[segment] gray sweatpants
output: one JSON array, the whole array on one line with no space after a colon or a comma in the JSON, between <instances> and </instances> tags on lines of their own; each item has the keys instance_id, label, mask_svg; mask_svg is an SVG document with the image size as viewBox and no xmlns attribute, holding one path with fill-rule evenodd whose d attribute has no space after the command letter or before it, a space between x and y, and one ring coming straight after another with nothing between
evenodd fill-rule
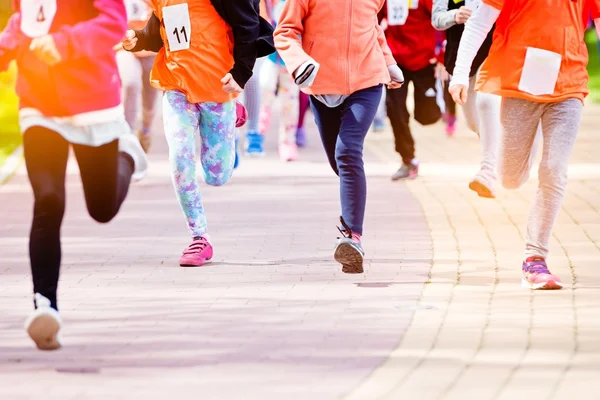
<instances>
[{"instance_id":1,"label":"gray sweatpants","mask_svg":"<svg viewBox=\"0 0 600 400\"><path fill-rule=\"evenodd\" d=\"M580 100L573 98L554 103L540 103L514 98L503 98L501 108L501 122L503 133L500 162L500 176L503 186L509 189L519 188L529 177L533 145L540 120L541 121L543 136L543 154L539 169L539 184L533 208L530 213L527 228L525 257L538 256L547 257L549 250L549 240L564 197L567 181L567 173L568 163L579 128L583 105Z\"/></svg>"},{"instance_id":2,"label":"gray sweatpants","mask_svg":"<svg viewBox=\"0 0 600 400\"><path fill-rule=\"evenodd\" d=\"M122 96L126 119L130 127L134 132L138 130L137 122L140 114L140 105L142 108L142 129L145 133L149 132L154 117L157 98L159 91L154 88L150 85L150 73L154 64L155 56L139 57L132 53L125 51L119 51L116 56L122 83Z\"/></svg>"}]
</instances>

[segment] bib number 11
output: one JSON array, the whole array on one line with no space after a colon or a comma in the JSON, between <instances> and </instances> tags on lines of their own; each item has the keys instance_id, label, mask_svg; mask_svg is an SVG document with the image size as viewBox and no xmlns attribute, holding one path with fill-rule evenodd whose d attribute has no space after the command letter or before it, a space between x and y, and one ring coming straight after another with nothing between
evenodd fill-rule
<instances>
[{"instance_id":1,"label":"bib number 11","mask_svg":"<svg viewBox=\"0 0 600 400\"><path fill-rule=\"evenodd\" d=\"M188 4L184 3L175 5L164 7L162 10L164 24L167 35L169 46L169 50L173 52L190 49L191 27Z\"/></svg>"}]
</instances>

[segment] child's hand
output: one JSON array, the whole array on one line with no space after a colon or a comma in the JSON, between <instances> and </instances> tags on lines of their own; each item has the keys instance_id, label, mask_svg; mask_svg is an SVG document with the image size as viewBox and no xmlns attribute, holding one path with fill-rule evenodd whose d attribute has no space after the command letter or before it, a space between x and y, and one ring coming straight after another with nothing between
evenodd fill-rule
<instances>
[{"instance_id":1,"label":"child's hand","mask_svg":"<svg viewBox=\"0 0 600 400\"><path fill-rule=\"evenodd\" d=\"M447 82L449 79L449 75L445 67L442 63L438 63L436 64L435 73L435 79L439 79L443 82Z\"/></svg>"},{"instance_id":2,"label":"child's hand","mask_svg":"<svg viewBox=\"0 0 600 400\"><path fill-rule=\"evenodd\" d=\"M34 38L31 42L29 50L33 52L36 57L49 66L53 66L62 61L62 58L57 48L52 35L45 35L40 37Z\"/></svg>"},{"instance_id":3,"label":"child's hand","mask_svg":"<svg viewBox=\"0 0 600 400\"><path fill-rule=\"evenodd\" d=\"M467 101L468 99L468 87L464 85L460 84L455 85L451 86L450 85L449 92L456 104L463 106Z\"/></svg>"},{"instance_id":4,"label":"child's hand","mask_svg":"<svg viewBox=\"0 0 600 400\"><path fill-rule=\"evenodd\" d=\"M388 66L388 70L390 74L391 80L387 85L388 90L389 89L396 89L400 88L403 84L405 79L402 70L395 64Z\"/></svg>"},{"instance_id":5,"label":"child's hand","mask_svg":"<svg viewBox=\"0 0 600 400\"><path fill-rule=\"evenodd\" d=\"M464 24L471 17L472 13L471 9L465 6L461 6L455 15L455 22L458 24Z\"/></svg>"},{"instance_id":6,"label":"child's hand","mask_svg":"<svg viewBox=\"0 0 600 400\"><path fill-rule=\"evenodd\" d=\"M137 45L138 39L134 30L128 30L126 33L125 37L122 41L122 45L125 50L131 50Z\"/></svg>"},{"instance_id":7,"label":"child's hand","mask_svg":"<svg viewBox=\"0 0 600 400\"><path fill-rule=\"evenodd\" d=\"M222 90L226 93L235 94L241 93L243 89L239 86L239 84L235 81L230 73L227 73L223 79L221 81L223 84Z\"/></svg>"}]
</instances>

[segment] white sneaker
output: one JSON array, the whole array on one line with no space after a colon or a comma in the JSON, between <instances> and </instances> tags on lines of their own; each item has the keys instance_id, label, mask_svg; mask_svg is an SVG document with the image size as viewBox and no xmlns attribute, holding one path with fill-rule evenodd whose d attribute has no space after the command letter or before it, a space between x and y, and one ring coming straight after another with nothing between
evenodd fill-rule
<instances>
[{"instance_id":1,"label":"white sneaker","mask_svg":"<svg viewBox=\"0 0 600 400\"><path fill-rule=\"evenodd\" d=\"M138 138L132 134L127 134L119 137L119 151L126 153L131 156L134 161L134 172L131 180L138 181L144 178L147 173L148 167L148 160L146 154L143 149Z\"/></svg>"},{"instance_id":2,"label":"white sneaker","mask_svg":"<svg viewBox=\"0 0 600 400\"><path fill-rule=\"evenodd\" d=\"M36 345L41 350L55 350L62 347L60 332L62 320L58 312L50 306L50 300L38 293L35 293L35 300L37 308L29 318L25 321L25 328L27 332Z\"/></svg>"}]
</instances>

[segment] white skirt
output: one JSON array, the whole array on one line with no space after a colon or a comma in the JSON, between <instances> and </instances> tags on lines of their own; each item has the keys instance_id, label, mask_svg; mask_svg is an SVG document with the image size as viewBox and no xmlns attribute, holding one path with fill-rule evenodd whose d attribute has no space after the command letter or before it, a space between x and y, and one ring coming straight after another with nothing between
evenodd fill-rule
<instances>
[{"instance_id":1,"label":"white skirt","mask_svg":"<svg viewBox=\"0 0 600 400\"><path fill-rule=\"evenodd\" d=\"M42 127L53 131L59 134L70 143L94 147L98 147L111 142L127 134L131 134L131 130L125 119L124 111L122 105L114 108L82 114L71 117L47 117L43 115L37 109L29 108L21 109L19 113L19 120L22 133L33 127Z\"/></svg>"}]
</instances>

